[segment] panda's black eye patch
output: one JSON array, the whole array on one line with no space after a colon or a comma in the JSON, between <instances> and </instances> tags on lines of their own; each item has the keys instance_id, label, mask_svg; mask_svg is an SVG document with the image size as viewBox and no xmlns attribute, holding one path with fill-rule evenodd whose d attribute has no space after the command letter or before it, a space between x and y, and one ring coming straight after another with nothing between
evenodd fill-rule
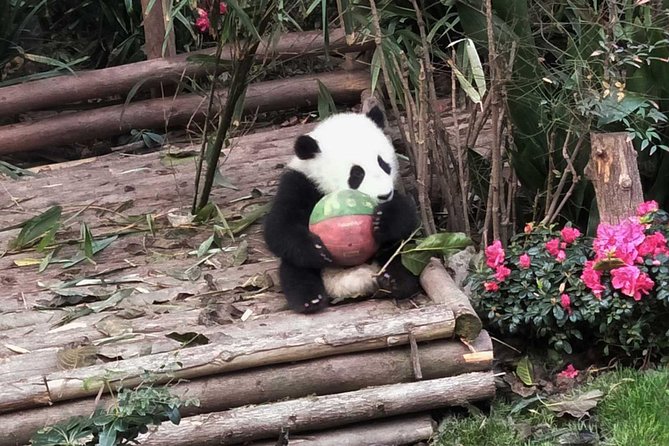
<instances>
[{"instance_id":1,"label":"panda's black eye patch","mask_svg":"<svg viewBox=\"0 0 669 446\"><path fill-rule=\"evenodd\" d=\"M350 170L349 178L348 180L348 184L351 189L357 189L361 184L365 176L365 172L363 168L357 165L353 165Z\"/></svg>"},{"instance_id":2,"label":"panda's black eye patch","mask_svg":"<svg viewBox=\"0 0 669 446\"><path fill-rule=\"evenodd\" d=\"M378 163L381 168L385 173L390 174L391 170L391 167L380 155L377 157Z\"/></svg>"}]
</instances>

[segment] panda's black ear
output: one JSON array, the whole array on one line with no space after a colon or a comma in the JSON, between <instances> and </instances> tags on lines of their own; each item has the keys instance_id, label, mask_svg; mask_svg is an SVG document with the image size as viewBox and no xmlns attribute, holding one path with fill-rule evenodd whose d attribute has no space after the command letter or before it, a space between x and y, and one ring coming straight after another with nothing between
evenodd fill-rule
<instances>
[{"instance_id":1,"label":"panda's black ear","mask_svg":"<svg viewBox=\"0 0 669 446\"><path fill-rule=\"evenodd\" d=\"M366 116L370 118L380 129L385 129L385 117L383 111L376 105L367 112Z\"/></svg>"},{"instance_id":2,"label":"panda's black ear","mask_svg":"<svg viewBox=\"0 0 669 446\"><path fill-rule=\"evenodd\" d=\"M315 158L316 154L320 152L320 150L317 141L309 135L301 135L295 140L294 150L299 159L305 160Z\"/></svg>"}]
</instances>

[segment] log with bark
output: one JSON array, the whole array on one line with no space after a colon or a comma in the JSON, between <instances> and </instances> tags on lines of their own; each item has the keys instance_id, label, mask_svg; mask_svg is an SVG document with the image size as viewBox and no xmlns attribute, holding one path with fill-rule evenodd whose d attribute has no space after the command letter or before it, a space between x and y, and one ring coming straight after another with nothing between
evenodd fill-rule
<instances>
[{"instance_id":1,"label":"log with bark","mask_svg":"<svg viewBox=\"0 0 669 446\"><path fill-rule=\"evenodd\" d=\"M621 132L615 133L591 133L591 150L590 159L585 169L586 176L593 182L595 190L600 221L604 223L617 224L635 214L637 205L643 202L643 194L637 162L637 154L632 144L628 133Z\"/></svg>"},{"instance_id":2,"label":"log with bark","mask_svg":"<svg viewBox=\"0 0 669 446\"><path fill-rule=\"evenodd\" d=\"M410 349L404 346L389 349L346 354L302 361L292 364L282 364L217 375L187 382L181 382L171 387L171 392L183 398L198 398L200 405L182 408L182 415L187 416L220 411L249 404L258 404L311 395L347 392L367 387L414 381ZM490 370L493 358L492 343L488 333L483 331L471 346L449 340L433 341L419 345L417 357L421 365L423 379L433 379L473 372ZM58 403L52 406L26 410L0 415L0 425L4 426L0 434L0 446L9 446L26 443L32 434L42 427L63 421L72 416L87 416L92 413L98 400L92 397L87 399ZM105 408L114 403L113 398L105 396L98 401Z\"/></svg>"},{"instance_id":3,"label":"log with bark","mask_svg":"<svg viewBox=\"0 0 669 446\"><path fill-rule=\"evenodd\" d=\"M182 54L170 59L156 59L97 70L78 72L74 75L66 75L0 88L0 117L11 116L31 110L39 110L90 99L124 95L138 85L143 88L155 87L161 84L175 85L182 79L197 78L210 71L208 66L196 61L192 63L187 59L191 56L214 56L215 47L194 52ZM324 50L322 31L308 31L304 32L282 34L276 42L267 42L260 45L256 54L259 60L275 58L288 59L311 54L321 54ZM343 30L333 29L330 33L329 49L333 52L350 52L361 51L373 47L373 42L360 40L349 46L346 42ZM223 47L222 60L231 61L234 54L234 45Z\"/></svg>"},{"instance_id":4,"label":"log with bark","mask_svg":"<svg viewBox=\"0 0 669 446\"><path fill-rule=\"evenodd\" d=\"M31 123L14 124L0 127L0 154L14 153L114 136L128 132L133 129L149 129L162 130L203 120L207 112L207 98L196 93L169 98L160 98L136 102L125 105L117 105L86 111L65 114ZM369 85L369 73L361 70L308 75L251 84L248 88L244 103L244 112L270 111L288 108L311 106L317 105L319 90L317 80L321 81L328 89L336 102L345 103L358 103L361 91ZM215 101L214 113L224 102L225 92L220 92L221 99Z\"/></svg>"},{"instance_id":5,"label":"log with bark","mask_svg":"<svg viewBox=\"0 0 669 446\"><path fill-rule=\"evenodd\" d=\"M4 383L0 390L0 413L33 407L58 401L73 399L97 394L101 388L105 391L122 387L132 387L146 381L146 373L155 378L155 383L163 383L177 379L188 379L267 365L408 344L411 333L418 342L452 337L455 324L453 312L445 305L434 305L427 307L409 310L392 316L358 317L353 306L349 307L350 318L345 322L331 324L327 323L327 315L337 311L333 309L320 315L322 324L307 332L294 328L311 315L294 315L294 326L290 329L260 336L252 330L248 330L248 337L233 339L226 342L225 338L219 343L192 347L176 351L123 360L117 362L34 376Z\"/></svg>"},{"instance_id":6,"label":"log with bark","mask_svg":"<svg viewBox=\"0 0 669 446\"><path fill-rule=\"evenodd\" d=\"M482 328L482 323L464 292L457 286L443 265L441 261L435 258L431 258L421 274L420 281L426 293L431 299L437 303L446 305L453 310L456 318L455 334L466 339L473 339L477 337Z\"/></svg>"},{"instance_id":7,"label":"log with bark","mask_svg":"<svg viewBox=\"0 0 669 446\"><path fill-rule=\"evenodd\" d=\"M357 424L340 428L292 435L288 431L289 446L392 446L410 444L414 444L424 440L428 440L435 433L436 423L429 414L397 417L374 422ZM275 446L279 443L275 440L270 441L254 442L248 446Z\"/></svg>"},{"instance_id":8,"label":"log with bark","mask_svg":"<svg viewBox=\"0 0 669 446\"><path fill-rule=\"evenodd\" d=\"M426 411L445 407L462 405L492 398L495 392L494 376L492 372L473 372L452 377L375 387L345 393L305 398L256 406L241 407L222 412L217 412L185 418L178 426L164 423L155 430L139 437L138 441L144 446L164 445L187 446L229 445L258 439L277 438L283 428L295 432L310 431L398 415Z\"/></svg>"}]
</instances>

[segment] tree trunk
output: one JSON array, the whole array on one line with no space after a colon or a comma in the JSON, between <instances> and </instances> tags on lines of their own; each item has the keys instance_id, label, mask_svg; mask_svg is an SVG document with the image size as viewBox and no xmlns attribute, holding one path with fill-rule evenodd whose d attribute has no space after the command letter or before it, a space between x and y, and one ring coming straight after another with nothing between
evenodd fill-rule
<instances>
[{"instance_id":1,"label":"tree trunk","mask_svg":"<svg viewBox=\"0 0 669 446\"><path fill-rule=\"evenodd\" d=\"M163 0L141 0L143 19L143 24L145 40L144 51L148 59L153 59L167 57L174 57L176 54L175 35L173 28L167 36L167 41L165 45L165 51L163 54L163 47L165 39L167 19L166 12L170 10L171 1ZM152 8L146 10L150 4Z\"/></svg>"},{"instance_id":2,"label":"tree trunk","mask_svg":"<svg viewBox=\"0 0 669 446\"><path fill-rule=\"evenodd\" d=\"M585 169L585 173L594 185L600 221L604 223L616 224L635 214L637 205L643 202L643 194L637 162L637 154L626 132L616 133L591 133L591 150L590 159Z\"/></svg>"},{"instance_id":3,"label":"tree trunk","mask_svg":"<svg viewBox=\"0 0 669 446\"><path fill-rule=\"evenodd\" d=\"M171 127L185 125L191 120L202 121L207 111L207 102L204 97L196 94L191 94L165 99L159 98L122 105L111 106L82 112L64 114L32 123L14 124L0 127L0 154L14 153L108 137L125 133L133 129L145 129L164 130ZM247 112L278 110L284 108L314 106L318 100L318 88L317 79L324 83L336 102L355 103L359 100L361 91L365 89L369 82L369 73L362 71L355 72L338 72L296 77L253 84L248 87L243 109ZM220 106L224 101L213 101ZM226 93L221 93L222 99ZM216 106L214 112L219 111Z\"/></svg>"},{"instance_id":4,"label":"tree trunk","mask_svg":"<svg viewBox=\"0 0 669 446\"><path fill-rule=\"evenodd\" d=\"M249 404L258 404L298 397L346 392L367 387L414 381L410 350L404 346L390 349L348 354L228 373L176 384L170 391L184 398L196 397L201 405L182 408L182 417L224 410ZM420 362L424 379L432 379L472 372L489 370L493 361L492 343L488 334L484 330L472 345L473 351L460 342L442 340L419 345L417 358ZM78 401L58 403L52 406L20 411L0 416L0 446L10 446L27 443L29 439L39 428L61 422L72 416L89 416L96 406L96 399L90 398ZM103 397L99 403L106 408L114 402L113 398Z\"/></svg>"},{"instance_id":5,"label":"tree trunk","mask_svg":"<svg viewBox=\"0 0 669 446\"><path fill-rule=\"evenodd\" d=\"M431 258L421 274L420 281L426 293L434 302L445 305L453 310L456 318L455 334L466 339L475 339L483 327L480 319L474 310L468 298L457 286L444 267L441 261L435 258Z\"/></svg>"},{"instance_id":6,"label":"tree trunk","mask_svg":"<svg viewBox=\"0 0 669 446\"><path fill-rule=\"evenodd\" d=\"M184 378L189 379L242 369L335 355L344 353L364 351L408 344L410 334L420 341L448 338L452 336L455 323L453 312L442 304L402 312L396 315L364 318L356 317L355 306L347 307L351 317L347 322L331 324L326 323L329 312L323 314L321 326L308 331L292 329L271 334L248 331L248 337L188 348L175 352L162 353L104 364L51 373L45 376L30 376L24 379L4 383L0 390L0 413L33 407L39 404L78 398L97 394L101 388L107 391L124 387L133 387L143 382L147 373L155 377L156 383L164 383ZM299 327L301 318L295 315L295 327Z\"/></svg>"},{"instance_id":7,"label":"tree trunk","mask_svg":"<svg viewBox=\"0 0 669 446\"><path fill-rule=\"evenodd\" d=\"M182 419L179 426L164 423L156 430L137 439L144 446L161 446L165 445L188 446L228 445L258 439L277 438L282 428L297 432L324 429L347 424L397 415L431 410L454 405L459 405L492 398L495 392L494 375L490 372L475 372L452 377L402 384L374 387L346 393L305 398L257 406L242 407L223 412L216 412Z\"/></svg>"},{"instance_id":8,"label":"tree trunk","mask_svg":"<svg viewBox=\"0 0 669 446\"><path fill-rule=\"evenodd\" d=\"M289 446L392 446L417 443L431 438L435 431L435 421L428 414L420 415L397 417L375 422L358 424L337 429L292 435L288 432ZM279 443L275 440L253 443L248 446L275 446Z\"/></svg>"},{"instance_id":9,"label":"tree trunk","mask_svg":"<svg viewBox=\"0 0 669 446\"><path fill-rule=\"evenodd\" d=\"M12 116L31 110L39 110L90 99L110 97L125 94L141 83L141 88L145 89L165 83L176 84L182 79L199 77L210 71L211 64L203 64L199 62L189 62L187 58L194 55L214 55L215 47L190 53L185 53L169 59L156 59L97 70L78 72L74 75L64 75L0 88L0 117ZM324 48L321 30L282 34L276 43L263 42L255 56L260 60L275 58L286 59L304 55L322 53ZM330 34L329 48L331 52L347 52L361 51L373 46L373 41L357 42L349 47L346 43L343 30L335 29ZM231 60L234 54L233 45L223 47L222 60Z\"/></svg>"}]
</instances>

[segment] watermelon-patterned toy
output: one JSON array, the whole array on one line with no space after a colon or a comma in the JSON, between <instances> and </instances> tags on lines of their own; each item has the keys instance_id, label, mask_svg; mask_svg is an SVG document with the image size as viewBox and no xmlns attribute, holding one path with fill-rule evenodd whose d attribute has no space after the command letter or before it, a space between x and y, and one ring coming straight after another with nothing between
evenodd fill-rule
<instances>
[{"instance_id":1,"label":"watermelon-patterned toy","mask_svg":"<svg viewBox=\"0 0 669 446\"><path fill-rule=\"evenodd\" d=\"M373 256L377 249L373 234L373 212L377 205L376 201L368 195L353 189L347 189L325 195L315 206L310 216L309 225L310 231L319 236L327 249L332 254L334 262L341 266L354 266L362 264Z\"/></svg>"}]
</instances>

